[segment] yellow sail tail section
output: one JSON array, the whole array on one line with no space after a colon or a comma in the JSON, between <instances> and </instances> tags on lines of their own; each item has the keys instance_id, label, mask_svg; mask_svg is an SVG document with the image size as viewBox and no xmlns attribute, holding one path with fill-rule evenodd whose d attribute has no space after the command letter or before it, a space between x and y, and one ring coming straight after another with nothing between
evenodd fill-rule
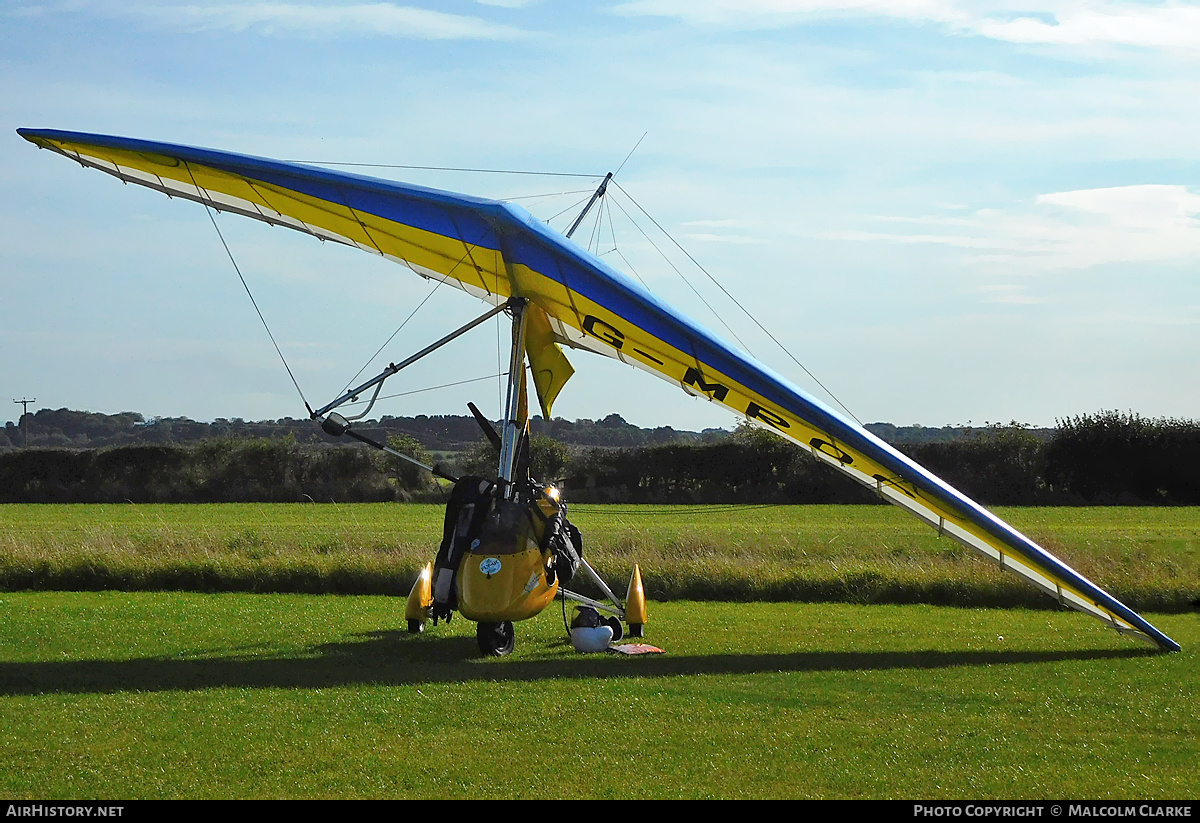
<instances>
[{"instance_id":1,"label":"yellow sail tail section","mask_svg":"<svg viewBox=\"0 0 1200 823\"><path fill-rule=\"evenodd\" d=\"M528 308L528 316L526 334L526 347L535 388L544 419L550 420L553 403L564 386L574 373L573 367L555 340L548 315L539 306L531 303Z\"/></svg>"}]
</instances>

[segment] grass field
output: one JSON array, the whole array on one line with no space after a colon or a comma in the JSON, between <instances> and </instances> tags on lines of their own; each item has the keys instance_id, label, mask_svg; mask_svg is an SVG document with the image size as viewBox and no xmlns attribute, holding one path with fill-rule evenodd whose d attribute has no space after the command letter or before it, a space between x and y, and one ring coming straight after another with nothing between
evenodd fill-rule
<instances>
[{"instance_id":1,"label":"grass field","mask_svg":"<svg viewBox=\"0 0 1200 823\"><path fill-rule=\"evenodd\" d=\"M218 505L0 505L0 589L164 590L406 594L417 571L432 557L441 536L442 509L438 506L385 504L226 504ZM601 573L615 582L624 582L634 562L641 563L649 596L656 599L894 603L1047 607L1051 602L1031 586L978 560L974 554L891 506L693 507L576 506L570 513L583 532L587 558ZM997 513L1136 610L1185 612L1200 594L1200 508L998 508Z\"/></svg>"},{"instance_id":2,"label":"grass field","mask_svg":"<svg viewBox=\"0 0 1200 823\"><path fill-rule=\"evenodd\" d=\"M0 595L0 795L15 798L373 797L1078 798L1197 799L1200 795L1200 719L1196 691L1200 627L1191 615L1152 616L1185 650L1177 654L1157 654L1076 613L899 606L687 603L654 604L649 640L668 650L663 657L578 656L566 643L559 615L549 612L518 626L518 648L509 659L476 658L472 625L458 619L415 638L402 632L402 603L387 597L164 593L44 593Z\"/></svg>"},{"instance_id":3,"label":"grass field","mask_svg":"<svg viewBox=\"0 0 1200 823\"><path fill-rule=\"evenodd\" d=\"M0 506L0 627L0 795L15 798L389 797L1058 798L1200 799L1200 716L1196 692L1200 619L1186 604L1200 594L1200 509L1007 509L1002 516L1127 601L1183 646L1181 654L1160 654L1048 599L889 507L574 508L591 560L617 582L639 561L652 597L648 640L668 651L656 657L583 656L570 649L557 607L518 626L517 652L505 659L478 659L471 623L458 619L415 637L403 633L403 601L387 596L136 591L140 589L378 590L403 594L441 536L441 510L428 506L311 505L127 506ZM1044 608L942 608L937 598L976 604L1028 601ZM53 587L127 591L12 591ZM926 595L925 605L879 605ZM741 602L757 598L844 602Z\"/></svg>"}]
</instances>

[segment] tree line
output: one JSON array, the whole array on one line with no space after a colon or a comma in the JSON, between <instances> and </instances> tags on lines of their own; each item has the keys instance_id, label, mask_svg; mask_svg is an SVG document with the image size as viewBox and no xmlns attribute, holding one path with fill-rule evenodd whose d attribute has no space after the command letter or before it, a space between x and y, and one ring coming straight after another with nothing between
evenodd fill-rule
<instances>
[{"instance_id":1,"label":"tree line","mask_svg":"<svg viewBox=\"0 0 1200 823\"><path fill-rule=\"evenodd\" d=\"M214 438L191 444L141 444L92 449L16 449L0 454L0 502L148 502L441 500L444 492L425 471L365 447L304 443L288 436L269 438ZM1108 411L1060 420L1050 435L1015 424L986 426L947 441L898 443L896 447L973 499L989 505L1200 505L1200 485L1189 474L1200 459L1200 423L1189 420L1144 418L1136 414ZM760 429L744 426L719 440L612 448L568 446L536 428L531 450L533 476L564 486L568 499L580 502L663 503L878 503L877 495L815 459L807 450ZM489 474L495 461L490 446L480 441L445 466L450 472ZM388 438L393 447L426 463L434 462L425 447L413 437L393 433Z\"/></svg>"},{"instance_id":2,"label":"tree line","mask_svg":"<svg viewBox=\"0 0 1200 823\"><path fill-rule=\"evenodd\" d=\"M237 418L201 422L185 417L147 417L135 411L110 414L62 409L45 409L23 415L16 423L9 421L0 432L0 452L25 446L38 447L87 448L141 444L190 444L217 438L294 438L300 442L336 444L338 440L330 438L310 419L283 418L275 420L249 421ZM583 419L575 420L535 418L534 423L540 433L572 445L602 447L632 447L677 442L712 442L729 434L720 428L697 433L665 427L645 429L629 423L616 413L599 420ZM480 437L479 427L471 415L420 415L412 417L387 416L360 421L355 428L378 441L393 435L411 437L432 451L460 451L470 448Z\"/></svg>"},{"instance_id":3,"label":"tree line","mask_svg":"<svg viewBox=\"0 0 1200 823\"><path fill-rule=\"evenodd\" d=\"M27 445L34 447L91 448L139 444L190 444L218 438L296 438L299 442L335 444L341 442L324 434L312 420L286 417L274 420L247 421L240 418L220 418L207 423L184 417L147 417L135 411L112 414L64 409L44 409L23 415L17 422L8 421L0 432L0 452ZM707 429L699 433L670 427L642 428L629 423L616 413L600 419L544 419L535 415L533 424L537 432L573 447L627 448L678 443L719 443L730 433L723 429ZM357 429L378 441L393 435L412 437L432 452L468 450L479 438L479 428L470 415L419 415L405 418L387 415L358 422ZM865 428L891 444L915 444L970 439L976 430L969 425L940 427L898 426L888 423L868 423ZM1053 429L1027 429L1028 433L1046 439L1052 435Z\"/></svg>"}]
</instances>

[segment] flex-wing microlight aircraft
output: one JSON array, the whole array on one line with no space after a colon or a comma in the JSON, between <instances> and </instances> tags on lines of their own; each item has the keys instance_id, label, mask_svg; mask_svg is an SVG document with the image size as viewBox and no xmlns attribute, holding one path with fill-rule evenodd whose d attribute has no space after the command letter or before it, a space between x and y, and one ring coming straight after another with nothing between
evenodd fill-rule
<instances>
[{"instance_id":1,"label":"flex-wing microlight aircraft","mask_svg":"<svg viewBox=\"0 0 1200 823\"><path fill-rule=\"evenodd\" d=\"M808 449L815 456L993 562L1041 588L1060 603L1093 616L1122 633L1175 652L1179 645L1094 583L894 448L685 316L642 287L513 204L303 165L220 151L118 137L60 131L22 129L17 132L30 142L132 184L359 248L403 264L419 276L451 284L495 307L473 324L504 310L512 319L512 348L502 431L489 433L501 454L496 478L459 478L447 510L446 534L437 559L416 582L406 612L411 630L419 629L427 616L448 616L453 609L478 622L480 649L486 654L503 654L512 648L512 622L536 615L553 599L561 581L569 577L578 556L578 537L555 493L527 477L525 361L544 415L573 371L561 347L590 351L623 361L713 402ZM637 567L624 605L604 586L616 634L623 618L636 636L645 622L645 602ZM327 432L362 438L334 408L378 386L410 359L311 414ZM581 558L578 567L601 582Z\"/></svg>"}]
</instances>

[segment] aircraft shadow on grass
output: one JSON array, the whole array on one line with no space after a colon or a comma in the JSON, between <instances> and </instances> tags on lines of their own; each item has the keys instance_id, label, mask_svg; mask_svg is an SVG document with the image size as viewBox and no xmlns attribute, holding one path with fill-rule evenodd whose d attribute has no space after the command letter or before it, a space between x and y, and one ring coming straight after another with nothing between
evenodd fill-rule
<instances>
[{"instance_id":1,"label":"aircraft shadow on grass","mask_svg":"<svg viewBox=\"0 0 1200 823\"><path fill-rule=\"evenodd\" d=\"M225 656L184 659L163 658L22 662L0 662L0 695L182 691L222 688L323 688L354 685L411 685L444 682L499 681L533 681L581 678L659 677L707 674L743 674L906 669L946 669L958 667L1132 658L1159 654L1155 649L1056 651L918 651L874 652L820 651L767 654L668 655L627 656L606 654L576 655L565 640L549 649L566 653L567 657L544 659L480 659L474 637L416 637L395 630L362 634L356 641L321 645L294 657L262 657L232 649Z\"/></svg>"}]
</instances>

